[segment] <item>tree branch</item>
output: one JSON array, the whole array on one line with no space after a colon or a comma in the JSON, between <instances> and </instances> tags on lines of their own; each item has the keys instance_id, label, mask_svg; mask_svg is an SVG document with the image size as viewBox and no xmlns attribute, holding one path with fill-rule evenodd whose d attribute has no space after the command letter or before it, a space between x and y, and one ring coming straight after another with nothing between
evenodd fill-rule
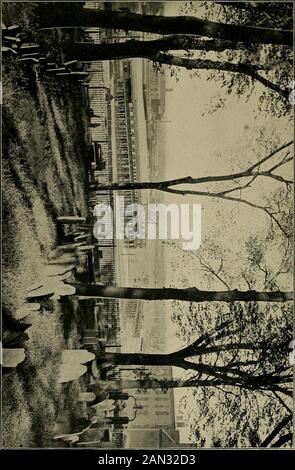
<instances>
[{"instance_id":1,"label":"tree branch","mask_svg":"<svg viewBox=\"0 0 295 470\"><path fill-rule=\"evenodd\" d=\"M292 414L288 414L290 415L285 416L276 426L273 430L260 445L259 447L267 447L282 430L283 428L287 426L292 419Z\"/></svg>"},{"instance_id":2,"label":"tree branch","mask_svg":"<svg viewBox=\"0 0 295 470\"><path fill-rule=\"evenodd\" d=\"M279 94L287 101L290 93L288 89L283 89L278 85L258 73L257 68L261 70L263 66L255 66L242 63L235 64L237 63L228 62L185 58L163 53L159 53L153 56L146 56L146 58L151 60L156 63L179 67L183 67L189 70L217 70L232 73L241 73L259 82L267 88Z\"/></svg>"}]
</instances>

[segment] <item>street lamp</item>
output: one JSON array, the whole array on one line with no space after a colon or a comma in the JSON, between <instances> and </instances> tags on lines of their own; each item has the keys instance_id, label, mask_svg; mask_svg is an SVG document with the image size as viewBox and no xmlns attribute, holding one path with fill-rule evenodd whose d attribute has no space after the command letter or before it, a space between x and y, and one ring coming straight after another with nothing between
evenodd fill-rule
<instances>
[{"instance_id":1,"label":"street lamp","mask_svg":"<svg viewBox=\"0 0 295 470\"><path fill-rule=\"evenodd\" d=\"M129 395L129 398L133 398L134 402L133 411L134 409L134 417L131 419L129 419L129 422L134 421L136 419L137 413L140 409L143 409L143 406L137 403L137 401L135 397L131 395L130 397Z\"/></svg>"},{"instance_id":2,"label":"street lamp","mask_svg":"<svg viewBox=\"0 0 295 470\"><path fill-rule=\"evenodd\" d=\"M119 394L115 397L110 394L109 399L120 399L126 401L130 398L134 399L134 404L133 408L134 412L134 417L130 418L126 416L119 416L117 415L110 417L107 418L107 422L111 424L118 425L128 425L128 423L134 421L136 418L137 414L140 409L143 409L143 406L137 403L137 401L135 397L131 395L125 394Z\"/></svg>"}]
</instances>

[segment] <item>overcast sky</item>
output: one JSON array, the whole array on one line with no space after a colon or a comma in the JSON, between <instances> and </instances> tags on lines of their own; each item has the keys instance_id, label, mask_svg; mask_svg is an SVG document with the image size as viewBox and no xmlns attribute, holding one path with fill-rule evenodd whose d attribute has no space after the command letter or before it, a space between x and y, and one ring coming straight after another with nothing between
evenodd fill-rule
<instances>
[{"instance_id":1,"label":"overcast sky","mask_svg":"<svg viewBox=\"0 0 295 470\"><path fill-rule=\"evenodd\" d=\"M200 78L191 78L190 73L183 68L177 73L178 81L172 77L166 68L166 86L174 90L166 93L166 102L165 121L172 121L166 123L165 144L166 179L185 176L200 176L222 174L242 170L268 153L272 141L276 141L278 146L292 139L293 130L291 117L279 118L257 111L257 100L264 87L259 83L255 85L251 98L247 102L243 96L239 97L234 93L229 97L220 86L220 81L208 81L208 72L200 71ZM179 196L164 194L164 200L167 204L171 202L182 203L202 203L202 240L211 238L219 241L228 252L228 256L233 259L238 256L244 243L250 236L266 229L269 223L267 216L262 212L241 204L196 196ZM190 277L186 265L182 270L180 254L177 272L172 269L172 260L177 261L177 253L168 246L163 248L162 256L157 262L166 264L166 286L173 284L181 288L183 276ZM256 186L242 194L259 203L263 195L273 189L274 185L272 179ZM167 351L175 348L177 344L175 338L175 325L170 322L170 309L169 302L165 302L167 317L171 327L167 329ZM141 165L147 168L146 134L143 130L144 122L140 120L139 125L141 130L140 155ZM212 114L207 113L210 104L218 91L225 100L225 107ZM206 288L202 278L194 270L191 275L191 286ZM179 2L166 2L166 14L176 14L179 6ZM137 59L132 62L135 64L137 88L140 82L141 59ZM258 129L264 129L263 138L258 137ZM292 163L284 169L291 174ZM139 89L135 92L138 100L140 94ZM222 289L221 285L216 285L215 289ZM139 269L147 269L145 265ZM143 192L146 198L147 192Z\"/></svg>"},{"instance_id":2,"label":"overcast sky","mask_svg":"<svg viewBox=\"0 0 295 470\"><path fill-rule=\"evenodd\" d=\"M166 108L165 119L172 122L166 124L166 179L185 176L200 176L226 173L245 168L242 160L254 161L266 155L268 150L257 139L257 129L266 127L266 135L282 144L292 139L293 129L290 117L279 119L257 111L257 97L261 94L263 87L260 83L256 85L248 104L243 97L238 98L234 92L229 98L220 88L220 82L207 81L208 73L201 70L201 79L192 79L188 71L182 70L178 72L178 82L167 74L167 88L173 88L173 91L166 94ZM240 204L206 198L165 195L165 202L196 202L202 204L202 239L220 237L220 241L228 250L228 255L234 257L239 255L239 248L249 236L264 230L269 222L266 216L259 211ZM181 255L176 272L171 269L171 260L178 256L175 251L166 248L164 253L167 270L167 286L170 282L180 287L184 275L191 279L191 286L204 287L200 278L201 274L194 271L188 272L188 266L181 266ZM211 115L206 112L208 105L217 92L221 92L225 98L225 107ZM167 352L175 349L178 343L175 337L177 328L171 321L171 326L167 330ZM167 2L165 14L176 14L178 7L177 2ZM167 319L170 318L171 306L166 302ZM292 175L292 163L284 170ZM175 391L176 399L180 398L184 392ZM187 432L183 430L181 438L186 439ZM273 181L269 185L265 190L272 189ZM221 285L216 285L216 289L222 289Z\"/></svg>"},{"instance_id":3,"label":"overcast sky","mask_svg":"<svg viewBox=\"0 0 295 470\"><path fill-rule=\"evenodd\" d=\"M250 162L254 162L268 154L272 141L278 146L292 139L293 131L291 117L279 118L257 111L257 100L263 89L262 84L256 84L248 103L244 96L238 97L235 92L229 98L224 90L220 88L220 81L208 81L208 72L200 71L200 78L191 78L190 73L183 69L178 72L176 81L166 68L166 86L174 90L166 93L166 108L164 120L169 121L165 125L165 160L166 164L165 179L171 179L188 176L198 177L208 175L224 174L246 169ZM213 239L226 250L228 259L239 269L239 261L245 242L250 236L266 230L269 224L267 216L262 212L241 204L213 199L189 196L186 197L164 194L164 203L202 203L202 240ZM205 289L209 287L201 272L183 263L181 251L175 251L175 247L165 246L157 263L166 263L166 286L173 285L185 288L184 277L193 286ZM171 320L171 302L163 302L166 318L167 352L177 349L183 342L176 338L177 327ZM274 188L273 180L256 185L243 195L256 202L261 202L264 195ZM208 114L209 105L218 92L225 101L225 107L212 114ZM177 14L180 2L167 2L165 14ZM142 142L140 146L142 150L141 161L148 161L146 145ZM136 59L134 63L138 74L141 59ZM224 287L217 282L210 287L219 290ZM284 170L286 174L292 175L292 164ZM149 315L145 319L147 324L143 326L143 331L148 331ZM183 393L176 390L176 408L178 399ZM150 303L146 302L143 309L151 308ZM143 271L147 271L147 264L140 266ZM264 129L262 137L258 137L258 131ZM185 429L181 436L186 439Z\"/></svg>"}]
</instances>

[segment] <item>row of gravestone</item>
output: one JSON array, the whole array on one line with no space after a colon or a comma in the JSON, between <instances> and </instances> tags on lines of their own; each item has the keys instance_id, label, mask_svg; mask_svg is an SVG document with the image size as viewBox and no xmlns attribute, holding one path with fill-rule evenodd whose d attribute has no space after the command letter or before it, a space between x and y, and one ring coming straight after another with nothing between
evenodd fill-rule
<instances>
[{"instance_id":1,"label":"row of gravestone","mask_svg":"<svg viewBox=\"0 0 295 470\"><path fill-rule=\"evenodd\" d=\"M22 62L36 64L40 65L40 70L57 77L71 78L83 81L89 74L84 69L84 65L75 60L66 62L61 65L51 61L43 54L40 45L32 42L28 42L26 36L22 31L21 27L18 25L6 26L2 21L1 25L2 35L1 53L4 55L13 55L17 56L17 61Z\"/></svg>"},{"instance_id":2,"label":"row of gravestone","mask_svg":"<svg viewBox=\"0 0 295 470\"><path fill-rule=\"evenodd\" d=\"M68 283L73 274L73 269L78 265L80 252L90 248L86 245L87 239L87 234L79 232L68 238L69 242L59 246L50 253L48 262L40 273L38 281L33 285L28 288L27 295L25 301L14 313L13 317L10 322L16 329L16 331L5 329L3 333L2 366L5 368L14 368L25 360L25 347L16 347L12 340L18 335L22 334L22 343L29 339L30 329L42 307L42 302L47 299L54 300L59 300L61 296L73 295L76 289ZM69 223L85 221L85 218L77 217L60 217L58 222L65 223ZM85 372L85 367L80 362L72 376L76 378ZM67 373L62 365L65 377Z\"/></svg>"}]
</instances>

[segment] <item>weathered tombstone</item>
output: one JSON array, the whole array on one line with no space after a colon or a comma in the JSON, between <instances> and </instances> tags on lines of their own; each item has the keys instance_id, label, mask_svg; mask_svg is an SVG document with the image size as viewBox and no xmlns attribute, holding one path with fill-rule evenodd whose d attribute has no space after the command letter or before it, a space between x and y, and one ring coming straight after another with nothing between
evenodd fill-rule
<instances>
[{"instance_id":1,"label":"weathered tombstone","mask_svg":"<svg viewBox=\"0 0 295 470\"><path fill-rule=\"evenodd\" d=\"M72 362L67 362L69 363L63 363L60 368L59 375L58 383L64 383L66 382L75 380L79 378L87 371L87 367L81 364Z\"/></svg>"},{"instance_id":2,"label":"weathered tombstone","mask_svg":"<svg viewBox=\"0 0 295 470\"><path fill-rule=\"evenodd\" d=\"M76 257L70 254L65 254L55 259L49 261L48 264L71 264L76 262Z\"/></svg>"},{"instance_id":3,"label":"weathered tombstone","mask_svg":"<svg viewBox=\"0 0 295 470\"><path fill-rule=\"evenodd\" d=\"M75 241L78 242L80 240L85 240L89 235L90 234L85 233L83 234L82 234L75 236Z\"/></svg>"},{"instance_id":4,"label":"weathered tombstone","mask_svg":"<svg viewBox=\"0 0 295 470\"><path fill-rule=\"evenodd\" d=\"M19 62L28 62L37 63L39 62L38 59L31 57L23 57L16 60Z\"/></svg>"},{"instance_id":5,"label":"weathered tombstone","mask_svg":"<svg viewBox=\"0 0 295 470\"><path fill-rule=\"evenodd\" d=\"M14 318L19 320L26 317L33 312L36 311L40 310L41 307L39 303L26 303L24 304L14 312Z\"/></svg>"},{"instance_id":6,"label":"weathered tombstone","mask_svg":"<svg viewBox=\"0 0 295 470\"><path fill-rule=\"evenodd\" d=\"M90 250L95 248L95 246L93 245L81 245L83 246L79 246L77 249L78 252L82 252Z\"/></svg>"},{"instance_id":7,"label":"weathered tombstone","mask_svg":"<svg viewBox=\"0 0 295 470\"><path fill-rule=\"evenodd\" d=\"M19 348L13 349L3 348L3 362L2 366L6 368L14 368L19 364L24 361L25 357L25 352L24 348Z\"/></svg>"},{"instance_id":8,"label":"weathered tombstone","mask_svg":"<svg viewBox=\"0 0 295 470\"><path fill-rule=\"evenodd\" d=\"M6 53L10 52L16 55L17 55L17 50L16 52L13 48L1 45L1 53Z\"/></svg>"},{"instance_id":9,"label":"weathered tombstone","mask_svg":"<svg viewBox=\"0 0 295 470\"><path fill-rule=\"evenodd\" d=\"M84 78L88 76L88 73L86 72L72 71L70 72L64 72L57 74L60 76L65 76L73 78L83 77Z\"/></svg>"},{"instance_id":10,"label":"weathered tombstone","mask_svg":"<svg viewBox=\"0 0 295 470\"><path fill-rule=\"evenodd\" d=\"M78 63L78 61L76 60L70 60L72 61L64 62L64 66L70 68L74 68Z\"/></svg>"},{"instance_id":11,"label":"weathered tombstone","mask_svg":"<svg viewBox=\"0 0 295 470\"><path fill-rule=\"evenodd\" d=\"M75 287L71 286L70 284L66 284L60 281L58 290L56 290L55 295L63 296L67 296L74 295L76 291Z\"/></svg>"},{"instance_id":12,"label":"weathered tombstone","mask_svg":"<svg viewBox=\"0 0 295 470\"><path fill-rule=\"evenodd\" d=\"M112 411L115 409L115 401L107 398L106 399L100 402L93 405L91 406L94 408L95 408L97 413L101 412Z\"/></svg>"},{"instance_id":13,"label":"weathered tombstone","mask_svg":"<svg viewBox=\"0 0 295 470\"><path fill-rule=\"evenodd\" d=\"M54 290L52 290L52 286L48 285L42 285L42 286L36 289L29 291L27 295L27 299L44 298L49 298L54 295Z\"/></svg>"},{"instance_id":14,"label":"weathered tombstone","mask_svg":"<svg viewBox=\"0 0 295 470\"><path fill-rule=\"evenodd\" d=\"M86 402L90 402L90 403L94 401L96 397L94 393L92 392L80 392L78 397L78 401Z\"/></svg>"},{"instance_id":15,"label":"weathered tombstone","mask_svg":"<svg viewBox=\"0 0 295 470\"><path fill-rule=\"evenodd\" d=\"M86 350L78 349L70 349L68 350L64 350L62 354L62 362L65 363L69 363L73 362L83 364L87 362L91 361L95 359L95 354L91 353Z\"/></svg>"},{"instance_id":16,"label":"weathered tombstone","mask_svg":"<svg viewBox=\"0 0 295 470\"><path fill-rule=\"evenodd\" d=\"M40 45L36 44L25 44L23 43L20 47L21 54L22 53L26 54L28 53L32 53L39 52L40 50Z\"/></svg>"},{"instance_id":17,"label":"weathered tombstone","mask_svg":"<svg viewBox=\"0 0 295 470\"><path fill-rule=\"evenodd\" d=\"M42 275L45 277L49 277L57 275L62 275L73 270L75 268L75 264L69 264L61 265L53 264L51 265L46 265L44 268Z\"/></svg>"},{"instance_id":18,"label":"weathered tombstone","mask_svg":"<svg viewBox=\"0 0 295 470\"><path fill-rule=\"evenodd\" d=\"M52 276L53 277L48 277L42 280L43 284L42 286L36 289L32 289L28 292L27 297L28 300L32 299L47 298L59 298L59 296L72 295L75 293L75 288L69 284L66 284L62 281L57 278Z\"/></svg>"},{"instance_id":19,"label":"weathered tombstone","mask_svg":"<svg viewBox=\"0 0 295 470\"><path fill-rule=\"evenodd\" d=\"M59 281L61 281L69 279L72 275L73 274L69 271L70 272L67 272L63 274L55 276L54 277Z\"/></svg>"},{"instance_id":20,"label":"weathered tombstone","mask_svg":"<svg viewBox=\"0 0 295 470\"><path fill-rule=\"evenodd\" d=\"M4 35L3 37L3 41L14 42L20 42L20 39L13 36Z\"/></svg>"},{"instance_id":21,"label":"weathered tombstone","mask_svg":"<svg viewBox=\"0 0 295 470\"><path fill-rule=\"evenodd\" d=\"M19 25L10 25L12 26L8 26L7 29L10 33L11 35L11 33L16 34L21 32L21 26Z\"/></svg>"},{"instance_id":22,"label":"weathered tombstone","mask_svg":"<svg viewBox=\"0 0 295 470\"><path fill-rule=\"evenodd\" d=\"M34 52L30 53L22 53L22 58L38 58L40 54L39 52Z\"/></svg>"},{"instance_id":23,"label":"weathered tombstone","mask_svg":"<svg viewBox=\"0 0 295 470\"><path fill-rule=\"evenodd\" d=\"M84 243L80 241L80 242L73 243L69 243L61 246L59 247L61 252L69 252L73 251L78 247L82 246L83 244Z\"/></svg>"},{"instance_id":24,"label":"weathered tombstone","mask_svg":"<svg viewBox=\"0 0 295 470\"><path fill-rule=\"evenodd\" d=\"M47 68L46 72L52 74L50 73L54 74L55 73L60 69L56 66L51 67L53 68Z\"/></svg>"}]
</instances>

